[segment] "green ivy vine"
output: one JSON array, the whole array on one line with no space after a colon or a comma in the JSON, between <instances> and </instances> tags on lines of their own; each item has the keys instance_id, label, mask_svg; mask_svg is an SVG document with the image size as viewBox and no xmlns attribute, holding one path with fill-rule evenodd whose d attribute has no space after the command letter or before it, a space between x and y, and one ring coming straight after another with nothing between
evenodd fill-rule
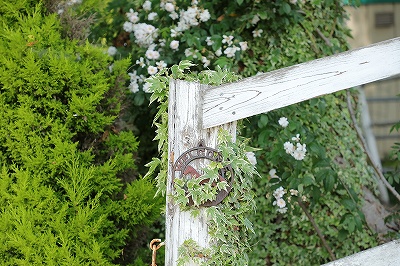
<instances>
[{"instance_id":1,"label":"green ivy vine","mask_svg":"<svg viewBox=\"0 0 400 266\"><path fill-rule=\"evenodd\" d=\"M176 178L174 182L175 192L172 196L181 209L189 210L195 216L199 214L199 206L209 200L214 200L218 191L228 188L227 182L220 182L217 186L205 185L200 185L198 180L209 179L208 185L217 179L219 170L229 165L233 168L235 180L232 184L231 191L219 205L206 208L206 213L209 218L208 224L210 237L213 244L210 248L201 248L192 239L186 240L179 249L178 265L183 265L191 260L206 265L248 265L248 259L247 254L250 248L249 239L250 233L255 233L252 224L248 218L249 213L255 211L256 206L252 189L253 177L259 175L248 157L248 153L254 151L248 144L248 140L240 137L234 142L231 135L226 131L221 129L218 136L218 149L221 153L223 158L222 162L212 162L203 169L204 175L199 179L186 180L182 178ZM157 179L158 192L164 195L166 190L168 140L167 121L168 84L170 79L183 79L213 85L219 85L223 83L236 81L240 78L229 71L219 68L215 71L208 70L197 73L185 73L193 64L188 61L182 61L179 65L175 65L168 69L164 69L148 80L152 92L151 101L158 101L158 111L153 122L157 128L157 134L156 138L159 142L160 158L155 158L148 164L149 170L147 175L151 175L159 168ZM193 200L193 206L187 206L190 196Z\"/></svg>"}]
</instances>

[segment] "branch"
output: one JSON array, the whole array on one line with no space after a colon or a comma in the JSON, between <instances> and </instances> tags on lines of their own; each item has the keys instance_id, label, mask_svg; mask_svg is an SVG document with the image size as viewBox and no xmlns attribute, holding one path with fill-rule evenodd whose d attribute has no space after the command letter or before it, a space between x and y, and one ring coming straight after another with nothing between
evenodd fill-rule
<instances>
[{"instance_id":1,"label":"branch","mask_svg":"<svg viewBox=\"0 0 400 266\"><path fill-rule=\"evenodd\" d=\"M325 36L317 27L316 30L316 31L320 37L324 40L327 45L331 47L333 46L330 40L326 37Z\"/></svg>"},{"instance_id":2,"label":"branch","mask_svg":"<svg viewBox=\"0 0 400 266\"><path fill-rule=\"evenodd\" d=\"M362 134L360 129L357 124L356 118L352 107L351 100L351 96L349 90L347 90L347 102L348 108L353 124L353 126L357 133L359 139L361 143L362 147L370 162L375 172L387 188L390 192L391 191L394 196L400 201L400 194L396 191L394 187L389 184L389 183L383 175L379 168L376 164L372 158L372 156L368 149L366 142Z\"/></svg>"},{"instance_id":3,"label":"branch","mask_svg":"<svg viewBox=\"0 0 400 266\"><path fill-rule=\"evenodd\" d=\"M336 258L333 252L327 243L324 236L313 218L308 211L306 206L305 206L303 202L299 197L298 200L297 199L299 205L306 215L310 221L319 237L321 240L323 245L326 249L328 252L330 256L332 261L336 260Z\"/></svg>"}]
</instances>

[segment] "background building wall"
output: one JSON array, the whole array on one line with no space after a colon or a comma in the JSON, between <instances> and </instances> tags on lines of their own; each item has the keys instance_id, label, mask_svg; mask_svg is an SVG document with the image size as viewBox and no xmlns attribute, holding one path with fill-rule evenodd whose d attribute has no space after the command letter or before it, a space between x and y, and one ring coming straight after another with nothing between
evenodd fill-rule
<instances>
[{"instance_id":1,"label":"background building wall","mask_svg":"<svg viewBox=\"0 0 400 266\"><path fill-rule=\"evenodd\" d=\"M378 152L381 159L384 159L388 157L391 147L396 142L400 142L400 133L394 132L390 133L391 126L396 122L400 121L400 83L400 76L389 80L385 80L365 85L363 88L367 99L372 131L375 135ZM362 4L359 8L347 7L350 17L348 24L352 31L353 38L349 40L351 47L356 48L397 37L400 37L400 1L392 1L389 3L375 3L380 1L374 1L371 0L363 2L376 2L374 3Z\"/></svg>"}]
</instances>

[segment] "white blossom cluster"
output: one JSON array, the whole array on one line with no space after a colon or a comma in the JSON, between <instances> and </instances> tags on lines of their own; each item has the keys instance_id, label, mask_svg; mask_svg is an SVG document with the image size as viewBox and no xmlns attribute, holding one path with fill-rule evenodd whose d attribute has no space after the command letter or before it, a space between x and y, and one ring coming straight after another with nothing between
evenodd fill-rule
<instances>
[{"instance_id":1,"label":"white blossom cluster","mask_svg":"<svg viewBox=\"0 0 400 266\"><path fill-rule=\"evenodd\" d=\"M280 213L286 213L287 211L286 202L283 198L283 197L286 193L286 190L281 186L280 187L276 189L273 193L274 198L275 196L275 200L273 203L274 206L277 206L280 207L276 210Z\"/></svg>"},{"instance_id":2,"label":"white blossom cluster","mask_svg":"<svg viewBox=\"0 0 400 266\"><path fill-rule=\"evenodd\" d=\"M305 157L307 151L306 148L306 144L301 144L300 141L300 134L296 134L296 136L294 137L292 137L292 141L294 141L294 143L288 141L284 143L284 148L287 154L291 154L290 155L297 160L303 160Z\"/></svg>"},{"instance_id":3,"label":"white blossom cluster","mask_svg":"<svg viewBox=\"0 0 400 266\"><path fill-rule=\"evenodd\" d=\"M305 157L307 151L306 146L306 144L301 144L300 141L300 134L296 134L296 136L291 139L293 143L289 141L285 142L283 146L286 153L289 154L297 160L303 160ZM289 125L289 120L285 117L281 117L278 121L279 125L285 128Z\"/></svg>"},{"instance_id":4,"label":"white blossom cluster","mask_svg":"<svg viewBox=\"0 0 400 266\"><path fill-rule=\"evenodd\" d=\"M158 14L152 6L152 2L147 0L143 3L141 12L146 12L146 17L147 21L141 21L139 12L131 9L125 14L128 20L123 24L123 28L126 32L133 33L136 42L140 47L147 48L145 55L136 61L136 65L147 70L148 75L153 75L163 68L168 66L160 57L167 42L163 39L158 39L158 35L159 29L152 25L151 22L157 20ZM160 9L168 12L170 17L174 20L180 19L177 26L171 29L171 37L175 37L192 26L196 26L210 19L210 12L206 9L200 9L197 5L197 1L192 1L192 6L186 10L182 10L178 13L179 8L175 6L175 2L170 0L162 0L160 4ZM130 74L130 82L129 89L133 92L138 92L141 83L143 83L143 91L148 92L149 84L145 83L145 77L142 75L138 76L136 70ZM178 51L180 42L174 38L169 44L169 48L173 51ZM109 47L108 54L112 56L118 51L114 47ZM201 59L204 65L210 65L210 60L205 57Z\"/></svg>"},{"instance_id":5,"label":"white blossom cluster","mask_svg":"<svg viewBox=\"0 0 400 266\"><path fill-rule=\"evenodd\" d=\"M172 0L161 0L159 6L155 6L154 2L146 0L140 8L136 10L131 8L126 14L127 21L123 24L123 28L126 32L133 33L134 41L139 47L147 49L145 53L135 64L140 68L137 73L145 73L144 75L149 76L154 75L167 65L163 60L166 53L179 51L181 42L180 37L188 30L210 20L211 16L210 11L198 5L198 0L192 0L190 6L185 9L176 5L176 1ZM184 54L188 60L195 59L201 62L204 68L207 68L216 57L225 56L228 58L233 58L241 51L246 51L248 48L248 43L230 34L225 34L222 36L210 36L206 38L206 45L211 48L200 51L192 47L184 50ZM161 32L156 26L160 18L171 18L173 22L170 27L168 41L160 38ZM131 81L129 87L132 92L138 92L140 87L144 86L143 91L147 92L146 87L145 78L139 78L136 72L130 73ZM110 56L114 56L117 52L117 48L110 46L107 51ZM256 14L250 22L254 25L260 21L260 17ZM262 33L261 28L253 32L253 37L260 37ZM216 41L221 42L222 37L222 47L216 49L213 45Z\"/></svg>"},{"instance_id":6,"label":"white blossom cluster","mask_svg":"<svg viewBox=\"0 0 400 266\"><path fill-rule=\"evenodd\" d=\"M218 57L225 53L226 57L230 58L234 57L237 51L243 51L247 50L248 46L247 42L239 42L238 44L234 44L234 36L230 35L223 35L222 37L222 41L223 47L218 49L215 53L215 55L218 56ZM208 46L213 46L214 42L211 37L207 37L206 42Z\"/></svg>"},{"instance_id":7,"label":"white blossom cluster","mask_svg":"<svg viewBox=\"0 0 400 266\"><path fill-rule=\"evenodd\" d=\"M146 78L142 75L137 75L137 71L133 71L132 73L128 73L128 74L130 77L130 83L129 88L131 92L135 92L134 93L139 91L139 83L143 83L145 79Z\"/></svg>"},{"instance_id":8,"label":"white blossom cluster","mask_svg":"<svg viewBox=\"0 0 400 266\"><path fill-rule=\"evenodd\" d=\"M286 202L283 197L288 192L281 186L280 185L273 193L273 197L274 195L275 200L273 203L273 205L279 207L277 210L279 213L286 213L288 209L287 206ZM299 191L294 189L290 189L289 192L290 192L290 196L287 197L287 200L290 204L291 198L291 196L297 196L299 195ZM304 200L307 198L303 197L301 198Z\"/></svg>"},{"instance_id":9,"label":"white blossom cluster","mask_svg":"<svg viewBox=\"0 0 400 266\"><path fill-rule=\"evenodd\" d=\"M200 22L205 22L209 20L211 16L210 15L209 11L206 9L201 9L196 5L192 5L190 8L189 6L187 10L181 10L179 15L175 12L175 8L171 11L170 16L171 18L175 20L179 18L179 22L178 22L176 27L172 29L171 30L171 36L174 37L178 36L180 33L186 30L190 29L190 27L194 26L198 26ZM173 8L166 8L167 12Z\"/></svg>"}]
</instances>

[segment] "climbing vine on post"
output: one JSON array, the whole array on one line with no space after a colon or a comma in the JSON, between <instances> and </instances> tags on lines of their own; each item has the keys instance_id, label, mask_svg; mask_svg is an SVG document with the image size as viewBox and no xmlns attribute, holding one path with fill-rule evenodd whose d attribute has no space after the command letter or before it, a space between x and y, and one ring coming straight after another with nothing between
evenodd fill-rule
<instances>
[{"instance_id":1,"label":"climbing vine on post","mask_svg":"<svg viewBox=\"0 0 400 266\"><path fill-rule=\"evenodd\" d=\"M206 215L210 247L204 247L192 239L186 239L179 248L178 265L183 265L188 262L196 262L205 265L248 265L249 238L253 229L251 223L248 219L249 213L255 211L255 203L252 188L253 176L258 175L253 164L249 161L249 155L254 150L248 146L246 139L240 138L220 128L217 141L222 160L205 165L201 170L203 174L201 178L188 180L181 178L175 178L175 185L168 196L167 201L172 198L175 203L179 203L179 208L190 212L191 216ZM193 65L187 61L183 61L178 65L174 66L169 69L165 69L147 81L151 84L150 89L153 93L151 101L158 101L159 105L157 114L154 123L158 129L156 138L159 142L159 147L161 158L155 158L148 164L150 176L159 166L159 172L157 178L159 193L166 194L168 184L166 184L168 165L175 160L168 152L168 117L167 113L168 107L168 86L170 79L181 79L214 85L219 85L226 82L236 81L239 77L226 70L218 69L214 71L204 71L197 74L183 72ZM232 167L234 174L234 182L229 184L221 182L215 187L210 185L217 179L220 170L227 166ZM204 208L198 206L208 201L215 199L216 192L227 189L227 185L231 185L230 192L224 200L218 205ZM201 185L199 181L208 179L208 185ZM187 206L190 197L193 201L193 206Z\"/></svg>"}]
</instances>

